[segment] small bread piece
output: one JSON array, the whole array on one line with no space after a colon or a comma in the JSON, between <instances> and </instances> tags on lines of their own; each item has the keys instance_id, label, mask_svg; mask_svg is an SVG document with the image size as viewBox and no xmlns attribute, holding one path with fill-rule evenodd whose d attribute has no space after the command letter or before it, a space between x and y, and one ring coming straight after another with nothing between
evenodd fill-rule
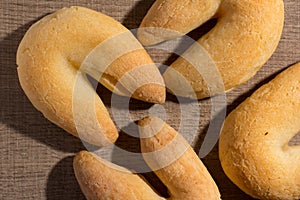
<instances>
[{"instance_id":1,"label":"small bread piece","mask_svg":"<svg viewBox=\"0 0 300 200\"><path fill-rule=\"evenodd\" d=\"M253 197L261 199L300 199L300 146L289 146L288 143L296 134L300 132L300 62L284 71L267 84L260 88L234 110L226 119L220 136L219 147L220 160L223 168L227 176L239 187L245 192Z\"/></svg>"},{"instance_id":2,"label":"small bread piece","mask_svg":"<svg viewBox=\"0 0 300 200\"><path fill-rule=\"evenodd\" d=\"M75 175L77 179L81 189L85 196L89 200L106 200L117 199L123 200L127 199L129 200L133 199L140 200L162 200L162 198L152 190L152 189L142 178L126 169L122 167L115 165L104 160L93 154L86 151L82 151L78 153L74 159L73 164Z\"/></svg>"},{"instance_id":3,"label":"small bread piece","mask_svg":"<svg viewBox=\"0 0 300 200\"><path fill-rule=\"evenodd\" d=\"M116 140L118 133L105 107L86 77L86 72L88 72L94 77L93 72L98 72L106 66L96 66L96 69L80 68L83 62L85 64L95 60L101 61L103 60L107 61L117 53L122 52L122 46L113 42L113 38L118 38L119 35L124 36L123 41L127 42L129 46L134 46L133 50L113 60L103 73L99 81L112 90L114 90L114 84L127 75L121 84L125 83L124 88L130 87L137 90L128 92L135 98L146 101L157 103L163 103L165 100L165 89L163 80L156 66L141 45L125 27L110 17L98 12L82 7L73 7L62 9L45 17L33 25L26 33L19 46L17 53L18 76L22 87L24 91L34 106L43 113L46 118L64 129L68 132L76 136L80 135L81 139L96 145L107 145ZM105 49L107 51L100 55L94 55L87 60L87 56L102 44L106 44ZM130 72L134 69L141 69L134 73L139 75L132 78ZM75 106L79 111L74 112ZM146 65L147 67L139 68ZM141 85L138 83L146 83ZM80 127L80 131L76 130Z\"/></svg>"},{"instance_id":4,"label":"small bread piece","mask_svg":"<svg viewBox=\"0 0 300 200\"><path fill-rule=\"evenodd\" d=\"M140 121L139 121L141 140L141 148L145 161L160 179L167 187L169 191L172 200L201 200L201 199L205 200L220 199L220 193L214 181L208 171L187 141L178 133L175 130L160 119L156 117L148 117Z\"/></svg>"},{"instance_id":5,"label":"small bread piece","mask_svg":"<svg viewBox=\"0 0 300 200\"><path fill-rule=\"evenodd\" d=\"M139 121L140 129L141 140L142 152L148 165L156 174L168 188L170 196L169 200L215 200L220 199L220 194L217 187L209 173L203 164L185 139L172 128L160 119L155 117L149 117ZM161 200L166 199L156 194L144 179L121 167L108 162L86 151L81 151L74 159L73 165L76 177L83 192L89 200L131 199L144 200Z\"/></svg>"},{"instance_id":6,"label":"small bread piece","mask_svg":"<svg viewBox=\"0 0 300 200\"><path fill-rule=\"evenodd\" d=\"M172 88L169 92L182 96L193 98L194 91L198 99L209 97L236 87L250 79L263 65L271 56L275 50L279 42L283 27L284 21L284 5L282 0L266 0L262 1L252 0L197 0L193 1L187 0L157 0L150 9L140 25L140 29L138 35L139 40L145 45L152 45L170 39L177 37L181 34L185 34L209 19L213 16L219 19L216 26L194 44L179 58L166 71L163 75L167 88ZM215 80L213 76L201 74L204 69L214 71L215 65L224 81L224 89L221 91L219 87L213 87L207 86L207 79ZM199 46L206 51L210 58L206 58L213 61L216 64L207 66L205 60L203 60L197 46ZM192 92L184 86L180 87L178 82L181 78L180 76L184 77L194 89ZM199 66L195 65L199 62Z\"/></svg>"}]
</instances>

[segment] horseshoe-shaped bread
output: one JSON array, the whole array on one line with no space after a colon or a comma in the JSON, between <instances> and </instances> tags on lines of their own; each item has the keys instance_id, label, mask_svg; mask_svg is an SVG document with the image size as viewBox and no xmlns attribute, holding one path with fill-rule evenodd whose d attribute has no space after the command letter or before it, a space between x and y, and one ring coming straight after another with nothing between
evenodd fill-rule
<instances>
[{"instance_id":1,"label":"horseshoe-shaped bread","mask_svg":"<svg viewBox=\"0 0 300 200\"><path fill-rule=\"evenodd\" d=\"M144 119L139 122L140 127L141 140L141 149L145 160L150 167L168 188L171 200L195 200L220 199L220 194L217 187L209 173L203 164L184 138L168 125L164 123L161 119L154 117L150 117ZM97 156L82 150L74 159L73 165L76 177L83 192L87 198L92 200L127 199L140 199L151 200L149 199L161 200L165 199L155 193L145 180L129 171L125 169L103 160ZM172 160L174 155L178 155L178 159ZM162 166L167 163L170 165Z\"/></svg>"},{"instance_id":2,"label":"horseshoe-shaped bread","mask_svg":"<svg viewBox=\"0 0 300 200\"><path fill-rule=\"evenodd\" d=\"M219 147L220 160L223 168L227 176L246 193L256 198L263 199L300 199L300 146L289 146L289 142L296 134L300 132L300 62L284 71L267 84L260 88L234 110L226 119L220 136Z\"/></svg>"},{"instance_id":3,"label":"horseshoe-shaped bread","mask_svg":"<svg viewBox=\"0 0 300 200\"><path fill-rule=\"evenodd\" d=\"M137 72L138 76L123 81L136 90L131 93L133 97L142 100L157 103L163 103L165 99L165 89L162 77L150 57L130 32L122 25L110 17L98 12L82 7L72 7L70 8L65 8L45 17L33 25L27 32L21 42L17 52L18 75L22 88L35 107L44 114L44 116L73 135L78 136L76 128L80 128L80 138L92 144L99 145L105 145L116 140L118 133L105 107L86 77L84 68L80 68L83 62L90 53L99 45L103 43L107 45L104 53L93 57L94 61L102 61L114 55L115 51L122 51L122 46L118 43L111 42L109 39L116 38L121 35L123 42L134 47L131 51L117 57L108 67L103 73L99 81L113 91L115 83L127 73L142 66L148 66ZM106 66L96 66L96 71ZM75 113L74 106L80 111ZM75 83L79 85L75 92ZM97 129L97 120L101 130ZM73 118L77 116L76 125ZM148 83L143 85L137 85L140 83ZM79 98L74 98L75 93ZM93 71L89 75L94 76ZM95 115L96 120L91 119Z\"/></svg>"},{"instance_id":4,"label":"horseshoe-shaped bread","mask_svg":"<svg viewBox=\"0 0 300 200\"><path fill-rule=\"evenodd\" d=\"M193 88L197 98L203 98L214 95L223 91L229 90L243 83L251 78L271 56L279 42L284 22L284 5L282 0L197 0L193 1L187 0L157 0L150 9L141 24L138 33L138 37L142 44L147 45L152 45L173 38L178 37L178 33L185 34L199 26L212 17L218 18L218 22L214 28L202 37L183 54L183 57L178 58L163 75L167 88L172 88L171 92L177 95L194 98L192 93L179 81L182 74ZM198 62L203 64L201 68L206 69L215 66L207 66L199 54L199 44L208 54L217 67L224 82L224 88L208 88L207 83L204 79L210 79L214 80L214 76L209 75L203 78L195 68L195 63L192 64L183 58L199 58Z\"/></svg>"}]
</instances>

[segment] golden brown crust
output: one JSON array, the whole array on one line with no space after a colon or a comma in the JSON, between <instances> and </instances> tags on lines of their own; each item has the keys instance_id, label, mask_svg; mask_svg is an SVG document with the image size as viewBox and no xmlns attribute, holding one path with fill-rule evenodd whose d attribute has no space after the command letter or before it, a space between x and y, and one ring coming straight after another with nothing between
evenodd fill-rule
<instances>
[{"instance_id":1,"label":"golden brown crust","mask_svg":"<svg viewBox=\"0 0 300 200\"><path fill-rule=\"evenodd\" d=\"M300 146L289 146L288 143L300 130L300 62L279 74L276 78L260 88L250 97L235 109L226 119L222 131L219 143L219 150L222 167L229 178L244 191L248 194L256 198L265 199L300 199Z\"/></svg>"},{"instance_id":2,"label":"golden brown crust","mask_svg":"<svg viewBox=\"0 0 300 200\"><path fill-rule=\"evenodd\" d=\"M210 199L220 199L220 194L216 185L206 168L194 151L184 138L179 134L175 130L160 119L155 117L149 117L139 121L141 138L141 147L144 158L148 165L168 188L172 200L191 199L197 200L201 199L205 200Z\"/></svg>"},{"instance_id":3,"label":"golden brown crust","mask_svg":"<svg viewBox=\"0 0 300 200\"><path fill-rule=\"evenodd\" d=\"M217 187L209 173L203 164L193 150L181 135L180 135L172 128L156 117L149 117L139 121L140 135L145 138L141 139L142 152L145 159L150 168L156 173L169 190L170 196L169 200L180 200L185 199L189 200L210 199L220 199L220 194ZM83 192L88 199L101 199L105 200L114 199L142 199L149 200L153 199L161 200L166 199L156 194L144 179L126 169L108 162L86 151L81 151L74 159L73 165L76 177ZM175 154L179 157L174 157ZM168 162L168 165L163 165Z\"/></svg>"},{"instance_id":4,"label":"golden brown crust","mask_svg":"<svg viewBox=\"0 0 300 200\"><path fill-rule=\"evenodd\" d=\"M224 82L225 91L229 90L241 84L250 79L271 56L277 46L280 39L284 21L284 6L282 0L254 0L250 1L244 0L222 0L218 10L213 6L218 5L218 0L211 5L211 11L215 11L219 21L214 28L208 33L198 40L198 43L192 46L199 44L206 50L217 67ZM143 21L140 27L156 27L168 29L181 32L183 34L194 29L194 22L198 19L201 23L208 19L207 16L211 16L213 12L209 15L203 14L202 17L198 15L190 16L189 13L193 13L200 9L196 6L190 6L188 10L183 9L177 10L178 4L182 5L187 1L171 0L165 1L161 9L156 8L160 1L155 3ZM180 57L170 67L176 70L187 79L193 88L198 98L203 98L214 95L220 91L214 90L209 91L202 76L198 72L188 61ZM180 77L171 70L167 70L164 75L167 88L178 88L173 93L188 97L193 96L189 90L185 92L186 88L172 87ZM160 34L152 33L151 29L144 29L147 34L139 34L139 39L146 45L153 44L166 39L174 38L173 34L169 37L164 34ZM187 21L188 28L181 29L182 23L178 22L186 17L191 21ZM201 4L201 0L193 1L193 5ZM186 53L183 56L198 56L196 55L189 55L191 51ZM168 18L168 23L159 23L164 21ZM204 1L208 3L214 1ZM169 11L163 13L166 9ZM201 66L204 68L208 66Z\"/></svg>"},{"instance_id":5,"label":"golden brown crust","mask_svg":"<svg viewBox=\"0 0 300 200\"><path fill-rule=\"evenodd\" d=\"M106 17L94 11L78 7L73 7L69 9L63 9L45 17L30 28L25 35L20 44L17 54L18 74L21 85L25 93L36 108L43 113L46 118L58 125L73 135L78 136L73 117L73 92L75 84L77 70L74 66L79 67L81 61L88 52L92 50L93 46L97 44L99 39L90 40L87 38L97 38L94 36L89 37L83 30L85 25L81 23L73 23L74 21L80 22L83 16L87 16L87 21L91 20L91 18ZM97 98L84 75L79 75L77 79L81 81L87 85L85 92L95 99L95 107L97 110L97 119L106 135L111 142L115 141L118 135L117 131L107 112L105 107L99 98ZM81 138L93 144L102 145L109 143L104 140L98 141L102 137L101 133L92 129L90 124L86 123L86 132L90 134L86 137ZM85 101L83 98L78 104L78 107L84 107ZM95 26L90 26L92 32L95 32ZM78 32L71 31L79 29Z\"/></svg>"},{"instance_id":6,"label":"golden brown crust","mask_svg":"<svg viewBox=\"0 0 300 200\"><path fill-rule=\"evenodd\" d=\"M212 17L216 12L220 4L220 0L205 0L207 1L199 0L194 1L186 0L175 1L173 0L156 0L144 18L140 26L141 29L138 30L138 37L142 44L147 45L151 45L157 43L177 37L181 34L185 34L196 28ZM174 33L164 34L164 30L156 29L148 29L148 27L159 27L167 29L174 30Z\"/></svg>"},{"instance_id":7,"label":"golden brown crust","mask_svg":"<svg viewBox=\"0 0 300 200\"><path fill-rule=\"evenodd\" d=\"M114 125L104 105L91 86L84 73L77 71L88 54L98 45L102 42L115 35L128 31L125 27L113 19L101 13L82 7L72 7L70 8L65 8L45 17L36 23L28 30L20 44L17 54L18 73L20 82L23 89L26 94L35 107L40 111L51 121L75 136L79 135L83 140L96 145L105 145L115 141L118 136L117 130ZM106 69L110 72L110 76L117 80L129 70L142 65L149 64L149 69L144 71L146 74L151 73L153 79L144 80L143 76L136 77L137 80L141 79L145 82L154 82L162 79L161 75L144 49L142 48L129 53L119 58ZM164 103L165 89L162 81L162 85L154 85L139 87L138 82L129 82L138 89L133 96L142 100L158 103ZM100 82L103 82L106 76L103 76ZM107 55L100 55L104 58ZM76 94L78 99L74 99Z\"/></svg>"},{"instance_id":8,"label":"golden brown crust","mask_svg":"<svg viewBox=\"0 0 300 200\"><path fill-rule=\"evenodd\" d=\"M139 70L138 74L134 74L134 79L143 79L139 84L139 80L127 80L133 82L136 90L134 91L129 91L133 98L148 102L156 103L161 104L165 102L166 95L166 91L163 79L162 79L157 68L153 63L152 59L150 57L145 51L144 49L139 49L132 52L128 53L113 61L113 63L106 70L104 74L114 78L116 80L120 80L121 78L125 79L127 77L123 76L127 73L129 74L131 70ZM100 79L101 83L106 86L105 81ZM110 88L109 86L106 88Z\"/></svg>"},{"instance_id":9,"label":"golden brown crust","mask_svg":"<svg viewBox=\"0 0 300 200\"><path fill-rule=\"evenodd\" d=\"M86 151L82 151L78 153L74 159L73 165L76 177L82 190L84 194L88 200L109 200L113 199L152 200L162 200L163 198L159 197L152 189L142 178L126 169L112 164Z\"/></svg>"}]
</instances>

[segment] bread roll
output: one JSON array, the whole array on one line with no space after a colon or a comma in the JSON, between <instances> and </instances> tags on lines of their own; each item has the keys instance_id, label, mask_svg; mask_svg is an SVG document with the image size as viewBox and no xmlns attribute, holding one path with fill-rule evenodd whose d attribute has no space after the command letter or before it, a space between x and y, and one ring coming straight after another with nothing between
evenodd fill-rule
<instances>
[{"instance_id":1,"label":"bread roll","mask_svg":"<svg viewBox=\"0 0 300 200\"><path fill-rule=\"evenodd\" d=\"M262 86L232 112L227 117L222 130L219 143L219 151L221 164L227 176L240 188L245 192L255 198L264 199L300 199L300 146L289 146L289 142L300 130L300 62L284 71L266 85Z\"/></svg>"},{"instance_id":2,"label":"bread roll","mask_svg":"<svg viewBox=\"0 0 300 200\"><path fill-rule=\"evenodd\" d=\"M145 161L154 172L167 187L169 191L172 200L183 200L181 199L190 200L215 200L220 199L220 194L217 186L205 166L185 139L175 130L159 118L155 117L147 117L139 122L141 139L141 148Z\"/></svg>"},{"instance_id":3,"label":"bread roll","mask_svg":"<svg viewBox=\"0 0 300 200\"><path fill-rule=\"evenodd\" d=\"M116 140L118 133L105 107L86 77L86 71L95 78L102 73L99 81L112 90L121 91L115 88L115 84L122 79L121 86L122 90L135 89L127 92L135 98L156 103L163 103L165 99L165 89L162 77L150 57L130 32L122 25L110 17L98 12L82 7L73 7L62 9L41 19L28 30L20 44L17 53L18 76L22 87L25 93L36 108L43 113L45 117L70 133L92 144L99 145L107 145ZM105 63L109 66L96 65L97 63ZM118 55L125 49L124 55ZM115 43L120 40L124 42Z\"/></svg>"},{"instance_id":4,"label":"bread roll","mask_svg":"<svg viewBox=\"0 0 300 200\"><path fill-rule=\"evenodd\" d=\"M160 119L155 117L149 117L139 121L141 141L141 150L145 160L150 167L167 187L170 195L170 200L207 200L220 199L220 194L217 187L209 173L203 164L185 139L172 128ZM151 199L162 200L166 199L157 194L149 185L146 180L133 173L128 170L104 160L89 152L81 151L74 159L73 165L76 177L83 192L89 200L131 199L144 200L153 200Z\"/></svg>"},{"instance_id":5,"label":"bread roll","mask_svg":"<svg viewBox=\"0 0 300 200\"><path fill-rule=\"evenodd\" d=\"M240 85L250 79L264 64L271 56L275 50L279 42L284 23L284 5L282 0L266 0L262 1L252 0L197 0L193 1L185 0L157 0L150 9L141 24L138 33L139 40L145 45L152 45L187 33L199 26L209 19L213 17L218 19L216 26L210 31L202 37L194 44L179 58L167 69L163 76L169 91L175 95L199 99L215 95L232 89ZM189 90L183 82L187 80L193 91ZM219 83L223 81L223 85Z\"/></svg>"}]
</instances>

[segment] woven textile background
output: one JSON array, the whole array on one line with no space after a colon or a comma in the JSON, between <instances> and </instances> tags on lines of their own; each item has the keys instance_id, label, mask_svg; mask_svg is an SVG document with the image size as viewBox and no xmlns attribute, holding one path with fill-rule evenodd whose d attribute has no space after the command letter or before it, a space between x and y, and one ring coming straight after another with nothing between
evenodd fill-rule
<instances>
[{"instance_id":1,"label":"woven textile background","mask_svg":"<svg viewBox=\"0 0 300 200\"><path fill-rule=\"evenodd\" d=\"M78 151L85 149L80 140L70 135L44 118L31 104L21 88L17 76L16 53L18 45L26 31L31 25L42 17L61 8L76 5L85 6L104 13L116 19L130 29L137 28L145 14L155 0L68 0L64 1L44 0L1 0L0 5L0 95L1 99L0 106L1 110L0 127L0 199L4 200L13 199L84 199L73 173L72 162L73 157ZM284 69L300 60L300 0L285 0L285 24L282 37L279 46L271 58L253 78L241 86L227 93L227 112L229 112L263 84L267 82ZM230 182L222 170L218 158L217 144L212 152L202 160L218 184L223 200L246 199L251 199ZM198 152L210 121L211 104L210 99L200 100L201 118L198 134L194 139L192 145ZM179 105L169 97L164 107L166 108L168 123L177 129L180 118ZM132 101L130 107L132 118L136 120L147 115L148 109L152 106L139 101ZM133 151L138 151L136 141L122 134L117 143L119 147ZM151 50L150 53L155 62L170 64L173 59L167 53ZM110 110L110 92L100 85L97 90ZM214 22L210 22L203 27L192 32L191 36L196 38L211 27ZM145 174L160 192L165 193L165 189L158 182L151 173ZM294 143L299 143L300 137L294 139Z\"/></svg>"}]
</instances>

